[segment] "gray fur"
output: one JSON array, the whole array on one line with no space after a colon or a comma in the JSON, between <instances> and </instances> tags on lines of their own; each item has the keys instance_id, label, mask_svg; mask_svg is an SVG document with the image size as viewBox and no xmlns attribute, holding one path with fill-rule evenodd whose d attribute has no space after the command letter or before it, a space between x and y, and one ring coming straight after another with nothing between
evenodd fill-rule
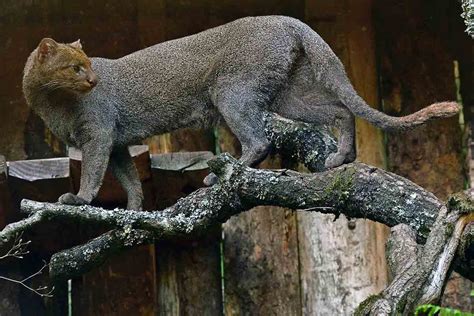
<instances>
[{"instance_id":1,"label":"gray fur","mask_svg":"<svg viewBox=\"0 0 474 316\"><path fill-rule=\"evenodd\" d=\"M337 153L328 158L325 165L330 168L355 160L354 133L354 114L361 116L379 127L389 129L404 128L399 118L392 118L369 107L356 93L347 77L342 64L327 44L309 27L296 19L280 16L244 18L197 34L155 45L115 60L92 57L92 67L99 79L98 85L88 94L71 100L65 104L56 104L46 95L28 99L28 87L25 87L25 94L30 103L56 135L69 144L81 148L84 159L80 190L77 196L70 194L60 198L61 202L71 204L89 203L97 195L110 157L113 170L129 195L129 208L140 208L142 195L136 171L126 150L127 145L138 142L149 136L168 132L185 127L210 127L223 118L242 144L242 161L252 167L264 159L268 153L269 143L264 134L263 111L270 110L288 118L318 124L337 125L341 131ZM24 75L28 77L28 66ZM214 182L211 177L206 182Z\"/></svg>"}]
</instances>

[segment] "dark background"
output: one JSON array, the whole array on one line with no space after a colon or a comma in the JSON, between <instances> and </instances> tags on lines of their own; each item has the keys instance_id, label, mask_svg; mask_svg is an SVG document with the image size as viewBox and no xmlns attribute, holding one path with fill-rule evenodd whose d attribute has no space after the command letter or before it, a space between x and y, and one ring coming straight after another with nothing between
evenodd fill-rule
<instances>
[{"instance_id":1,"label":"dark background","mask_svg":"<svg viewBox=\"0 0 474 316\"><path fill-rule=\"evenodd\" d=\"M466 187L469 181L469 161L466 123L471 120L474 103L473 41L465 34L457 0L341 0L337 1L315 0L220 0L135 0L129 1L5 0L0 3L0 153L10 160L41 158L66 155L65 149L26 106L21 90L22 71L27 57L44 36L63 42L72 42L80 38L87 55L115 58L151 45L197 32L248 15L282 14L299 18L315 29L330 45L343 62L358 92L372 105L393 115L407 114L436 101L463 99L465 125L456 118L434 123L403 135L383 134L365 123L357 121L358 160L387 168L414 181L443 198ZM224 309L228 315L249 314L308 314L347 313L366 296L382 289L387 279L383 248L387 230L379 225L359 221L354 231L348 230L343 219L334 224L324 218L302 216L293 212L265 208L233 219L223 227L225 237L221 245L220 235L208 242L177 249L173 246L145 247L73 282L73 289L82 289L73 296L73 312L78 315L159 314L200 314L218 314ZM217 140L212 131L196 132L186 131L153 138L147 141L151 153L170 151L214 150L216 141L225 151L238 152L238 145L226 129L219 129ZM466 310L472 307L469 291L473 284L456 276L447 288L445 303ZM13 296L18 298L16 312L25 314L47 314L49 303L13 290ZM321 244L333 244L338 247L325 252ZM221 296L221 274L225 279L224 301ZM279 167L281 162L273 162L270 166ZM214 275L203 281L201 275ZM207 304L211 295L215 304Z\"/></svg>"}]
</instances>

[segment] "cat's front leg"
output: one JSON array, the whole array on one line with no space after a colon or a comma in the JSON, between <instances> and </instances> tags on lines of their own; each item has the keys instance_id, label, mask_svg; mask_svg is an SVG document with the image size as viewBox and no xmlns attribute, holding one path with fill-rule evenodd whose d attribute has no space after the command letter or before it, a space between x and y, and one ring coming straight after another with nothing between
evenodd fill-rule
<instances>
[{"instance_id":1,"label":"cat's front leg","mask_svg":"<svg viewBox=\"0 0 474 316\"><path fill-rule=\"evenodd\" d=\"M139 175L132 158L127 147L122 147L120 148L114 148L114 149L110 157L110 166L113 173L124 189L127 193L128 200L127 209L132 210L141 210L143 202L143 191Z\"/></svg>"},{"instance_id":2,"label":"cat's front leg","mask_svg":"<svg viewBox=\"0 0 474 316\"><path fill-rule=\"evenodd\" d=\"M103 180L107 167L112 147L112 137L108 137L108 133L100 137L96 137L86 142L82 147L82 160L80 186L79 191L77 195L70 193L63 194L58 201L63 204L76 205L90 204L97 195Z\"/></svg>"}]
</instances>

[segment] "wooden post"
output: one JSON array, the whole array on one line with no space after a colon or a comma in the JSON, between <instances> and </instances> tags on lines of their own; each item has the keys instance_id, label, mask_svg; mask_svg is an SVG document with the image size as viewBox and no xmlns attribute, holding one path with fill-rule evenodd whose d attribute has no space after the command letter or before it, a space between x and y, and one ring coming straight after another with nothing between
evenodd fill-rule
<instances>
[{"instance_id":1,"label":"wooden post","mask_svg":"<svg viewBox=\"0 0 474 316\"><path fill-rule=\"evenodd\" d=\"M456 100L456 89L455 85L452 49L447 38L452 36L449 31L449 7L458 3L441 0L430 1L414 0L391 0L377 3L375 12L377 37L377 45L379 52L382 99L385 111L393 115L406 115L437 101ZM462 190L466 179L462 156L462 133L457 116L449 119L433 122L417 129L403 134L387 134L387 153L390 170L411 180L437 195L441 199L446 198L448 194ZM469 296L470 288L469 283L458 277L457 284L448 283L447 287L453 294L449 300L444 302L451 306L465 310L472 310L473 303Z\"/></svg>"},{"instance_id":2,"label":"wooden post","mask_svg":"<svg viewBox=\"0 0 474 316\"><path fill-rule=\"evenodd\" d=\"M219 255L220 250L220 227L209 233L203 239L179 242L161 242L156 245L159 315L220 315L222 310L220 267ZM212 152L179 152L181 153L157 154L152 156L152 167L157 195L157 205L159 209L172 205L180 198L203 186L202 181L208 172L206 161L213 157Z\"/></svg>"},{"instance_id":3,"label":"wooden post","mask_svg":"<svg viewBox=\"0 0 474 316\"><path fill-rule=\"evenodd\" d=\"M220 274L220 242L221 238L220 227L216 227L216 231L210 232L205 240L195 240L182 244L160 243L156 245L157 262L158 310L158 315L222 315L222 298ZM186 167L194 163L196 157L209 156L210 153L194 153L190 152L165 155L153 155L153 175L157 196L156 204L158 209L171 205L181 197L188 194L202 186L202 181L207 173L207 167L202 166L186 169ZM205 134L189 131L182 131L179 133L186 133L188 142L180 145L188 146L189 150L204 148L199 145L206 142ZM172 150L176 144L171 140L181 137L174 133L172 135L163 137L161 142L157 142L157 138L154 139L155 148L159 151L159 146ZM196 142L191 141L196 138Z\"/></svg>"},{"instance_id":4,"label":"wooden post","mask_svg":"<svg viewBox=\"0 0 474 316\"><path fill-rule=\"evenodd\" d=\"M158 310L158 315L222 315L222 299L220 269L220 242L221 238L220 227L216 227L215 231L209 233L205 239L191 241L181 244L163 242L156 245L157 262ZM190 193L203 185L202 181L207 173L207 166L201 164L193 165L200 160L207 159L213 154L206 152L181 153L154 155L152 159L153 175L157 196L156 207L160 209L175 203L178 199ZM178 133L163 137L161 142L154 141L155 146L162 146L170 150L180 146L173 142L173 139L182 139L179 135L186 135L188 142L180 144L186 146L189 150L206 148L202 144L206 142L205 134L189 131L182 131ZM192 139L197 139L193 144Z\"/></svg>"},{"instance_id":5,"label":"wooden post","mask_svg":"<svg viewBox=\"0 0 474 316\"><path fill-rule=\"evenodd\" d=\"M155 298L156 294L155 275L155 259L153 246L143 246L131 250L117 257L112 258L102 266L86 274L80 278L74 279L72 285L73 294L72 307L73 315L91 315L95 314L106 315L150 315L155 313ZM149 154L147 146L131 146L129 150L139 173L145 197L144 208L149 210L153 207L154 196ZM126 194L112 174L108 169L95 203L110 208L126 206ZM69 154L73 192L77 192L79 188L82 154L76 149L70 149ZM83 227L81 239L87 239L104 231L96 226L88 230Z\"/></svg>"},{"instance_id":6,"label":"wooden post","mask_svg":"<svg viewBox=\"0 0 474 316\"><path fill-rule=\"evenodd\" d=\"M346 218L340 218L335 221L332 216L318 214L300 213L298 217L298 232L303 313L305 315L351 314L361 301L371 294L375 294L385 287L387 280L384 245L386 237L386 228L382 225L360 220L348 222ZM377 107L378 102L375 45L374 31L371 16L372 0L331 1L321 1L313 0L306 2L305 20L314 28L331 47L342 61L357 92L372 106ZM365 121L357 120L356 127L358 160L377 166L384 166L384 146L382 133Z\"/></svg>"}]
</instances>

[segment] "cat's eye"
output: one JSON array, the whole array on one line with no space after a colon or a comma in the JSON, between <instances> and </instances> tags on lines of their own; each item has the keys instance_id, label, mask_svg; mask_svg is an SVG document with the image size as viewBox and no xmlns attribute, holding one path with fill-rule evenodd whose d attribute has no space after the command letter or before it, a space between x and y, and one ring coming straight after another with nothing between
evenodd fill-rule
<instances>
[{"instance_id":1,"label":"cat's eye","mask_svg":"<svg viewBox=\"0 0 474 316\"><path fill-rule=\"evenodd\" d=\"M78 73L81 71L81 67L77 65L73 65L72 67L75 72Z\"/></svg>"}]
</instances>

